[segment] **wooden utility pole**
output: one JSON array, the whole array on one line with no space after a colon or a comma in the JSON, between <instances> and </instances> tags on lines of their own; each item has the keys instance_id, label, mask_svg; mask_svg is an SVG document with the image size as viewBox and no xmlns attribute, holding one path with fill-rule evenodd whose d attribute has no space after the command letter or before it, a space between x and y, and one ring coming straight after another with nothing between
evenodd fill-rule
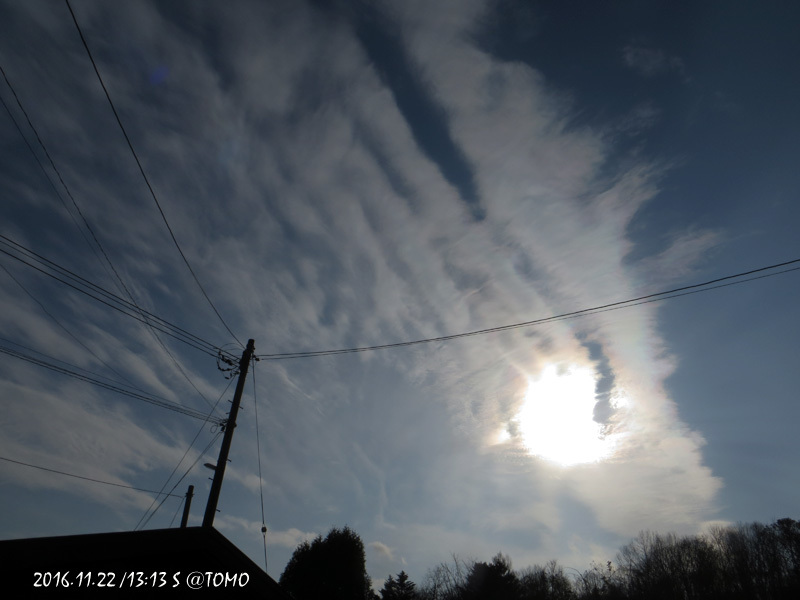
<instances>
[{"instance_id":1,"label":"wooden utility pole","mask_svg":"<svg viewBox=\"0 0 800 600\"><path fill-rule=\"evenodd\" d=\"M192 500L193 496L194 487L193 485L189 485L185 499L184 508L180 528L186 528L188 521L189 514Z\"/></svg>"},{"instance_id":2,"label":"wooden utility pole","mask_svg":"<svg viewBox=\"0 0 800 600\"><path fill-rule=\"evenodd\" d=\"M254 339L249 339L239 364L239 373L235 392L229 417L224 426L224 434L216 467L214 469L214 475L202 525L204 527L212 527L216 511L232 439L244 385L250 362L254 352Z\"/></svg>"}]
</instances>

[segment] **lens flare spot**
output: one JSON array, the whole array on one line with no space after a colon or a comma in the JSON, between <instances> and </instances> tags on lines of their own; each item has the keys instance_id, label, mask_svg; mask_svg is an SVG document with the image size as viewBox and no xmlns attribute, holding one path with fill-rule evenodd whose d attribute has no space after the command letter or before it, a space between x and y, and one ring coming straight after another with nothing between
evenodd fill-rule
<instances>
[{"instance_id":1,"label":"lens flare spot","mask_svg":"<svg viewBox=\"0 0 800 600\"><path fill-rule=\"evenodd\" d=\"M155 85L159 85L163 83L167 78L169 74L169 70L167 66L162 65L154 69L150 74L149 79L151 84Z\"/></svg>"}]
</instances>

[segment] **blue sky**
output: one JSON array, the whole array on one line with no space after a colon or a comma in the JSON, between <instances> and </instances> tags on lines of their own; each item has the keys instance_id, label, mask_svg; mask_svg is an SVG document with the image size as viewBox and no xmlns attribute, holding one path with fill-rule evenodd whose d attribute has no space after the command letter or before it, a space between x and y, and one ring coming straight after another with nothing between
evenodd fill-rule
<instances>
[{"instance_id":1,"label":"blue sky","mask_svg":"<svg viewBox=\"0 0 800 600\"><path fill-rule=\"evenodd\" d=\"M73 7L106 85L172 229L203 287L239 340L254 338L258 355L368 346L442 336L528 321L675 288L800 257L797 230L798 55L795 8L687 3L323 2L75 2ZM439 562L508 553L517 568L554 558L574 569L613 559L618 548L643 529L695 534L714 523L797 517L798 323L796 305L800 279L794 272L704 293L480 336L373 352L258 362L248 383L215 526L258 562L263 563L254 395L257 400L269 573L278 578L297 543L346 523L363 537L374 583L404 568L418 583ZM1 1L0 63L66 184L120 277L142 307L233 353L239 347L206 302L174 245L112 114L64 3ZM124 485L159 490L200 430L178 473L182 475L214 437L209 424L106 391L4 354L0 358L0 457ZM3 347L49 356L203 412L218 398L233 395L212 357L162 335L168 354L148 328L2 254L0 333ZM123 294L4 81L0 94L62 196L59 200L4 108L0 116L0 233L115 293ZM133 529L152 502L153 494L98 484L0 460L0 537L9 538ZM196 486L191 523L200 524L211 473L199 466L216 458L218 441L174 491ZM168 527L180 501L168 499L147 526Z\"/></svg>"}]
</instances>

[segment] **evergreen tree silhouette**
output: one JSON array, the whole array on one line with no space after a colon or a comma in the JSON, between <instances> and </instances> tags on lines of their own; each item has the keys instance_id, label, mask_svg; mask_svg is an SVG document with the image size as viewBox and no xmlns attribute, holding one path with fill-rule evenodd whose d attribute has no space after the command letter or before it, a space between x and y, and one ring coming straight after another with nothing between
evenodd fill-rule
<instances>
[{"instance_id":1,"label":"evergreen tree silhouette","mask_svg":"<svg viewBox=\"0 0 800 600\"><path fill-rule=\"evenodd\" d=\"M318 536L309 544L306 540L297 547L280 578L281 586L297 600L315 600L323 598L333 600L372 600L375 596L371 589L371 580L366 571L364 544L360 537L346 525L343 529L332 528L325 538Z\"/></svg>"},{"instance_id":2,"label":"evergreen tree silhouette","mask_svg":"<svg viewBox=\"0 0 800 600\"><path fill-rule=\"evenodd\" d=\"M419 597L416 591L414 583L410 581L408 575L402 570L397 576L396 581L390 574L380 592L382 600L415 600Z\"/></svg>"}]
</instances>

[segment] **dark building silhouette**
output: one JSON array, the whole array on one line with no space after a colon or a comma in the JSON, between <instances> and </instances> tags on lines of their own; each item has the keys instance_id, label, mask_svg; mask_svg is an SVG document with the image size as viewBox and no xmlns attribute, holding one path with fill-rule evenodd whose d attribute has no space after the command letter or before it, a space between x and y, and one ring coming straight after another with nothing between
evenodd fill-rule
<instances>
[{"instance_id":1,"label":"dark building silhouette","mask_svg":"<svg viewBox=\"0 0 800 600\"><path fill-rule=\"evenodd\" d=\"M103 596L108 597L194 596L290 600L288 596L274 580L222 534L210 527L183 528L22 539L0 541L0 572L5 589L25 592L25 596L56 595L63 597ZM194 573L193 585L199 584L199 589L191 589L186 580ZM64 589L64 579L69 583L69 590Z\"/></svg>"}]
</instances>

